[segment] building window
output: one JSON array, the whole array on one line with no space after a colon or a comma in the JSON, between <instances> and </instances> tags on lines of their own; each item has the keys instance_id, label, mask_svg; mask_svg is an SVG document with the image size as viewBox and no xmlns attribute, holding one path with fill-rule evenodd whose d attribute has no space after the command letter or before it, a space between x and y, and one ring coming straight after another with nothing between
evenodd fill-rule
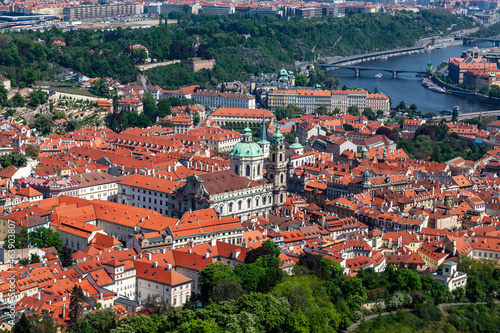
<instances>
[{"instance_id":1,"label":"building window","mask_svg":"<svg viewBox=\"0 0 500 333\"><path fill-rule=\"evenodd\" d=\"M242 208L242 201L240 201L242 200L238 201L238 210L241 210Z\"/></svg>"},{"instance_id":2,"label":"building window","mask_svg":"<svg viewBox=\"0 0 500 333\"><path fill-rule=\"evenodd\" d=\"M246 167L246 177L249 177L250 175L250 167L248 164Z\"/></svg>"},{"instance_id":3,"label":"building window","mask_svg":"<svg viewBox=\"0 0 500 333\"><path fill-rule=\"evenodd\" d=\"M233 203L229 203L229 212L232 212L233 207Z\"/></svg>"}]
</instances>

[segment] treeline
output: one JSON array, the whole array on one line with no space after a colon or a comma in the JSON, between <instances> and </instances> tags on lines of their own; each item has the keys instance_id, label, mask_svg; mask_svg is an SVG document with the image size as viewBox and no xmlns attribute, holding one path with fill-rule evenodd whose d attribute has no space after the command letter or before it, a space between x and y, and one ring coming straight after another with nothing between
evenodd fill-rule
<instances>
[{"instance_id":1,"label":"treeline","mask_svg":"<svg viewBox=\"0 0 500 333\"><path fill-rule=\"evenodd\" d=\"M387 331L408 332L459 332L484 333L497 332L500 325L500 306L491 303L489 304L468 305L452 306L444 309L446 316L443 315L441 309L431 304L422 305L417 307L413 312L398 312L392 315L378 317L362 323L354 332L358 333L389 332Z\"/></svg>"},{"instance_id":2,"label":"treeline","mask_svg":"<svg viewBox=\"0 0 500 333\"><path fill-rule=\"evenodd\" d=\"M454 133L448 133L449 128L444 122L434 123L425 124L418 128L411 139L407 140L401 137L398 130L391 130L386 127L382 127L377 130L377 134L385 135L390 139L397 143L397 149L403 149L412 158L424 160L430 157L431 161L441 163L448 161L456 157L462 157L467 160L477 161L482 158L489 149L487 145L473 145L459 139L458 134Z\"/></svg>"},{"instance_id":3,"label":"treeline","mask_svg":"<svg viewBox=\"0 0 500 333\"><path fill-rule=\"evenodd\" d=\"M0 64L2 71L18 85L29 85L39 80L51 78L62 73L62 67L73 68L90 77L114 77L123 82L134 82L139 71L134 66L146 60L146 56L157 61L198 57L204 59L214 57L217 63L213 74L197 78L200 82L242 80L249 74L274 71L282 64L291 64L297 60L313 60L321 56L345 55L412 45L418 38L442 33L453 25L453 31L473 27L472 19L456 16L444 10L434 9L413 13L399 10L395 15L379 13L354 15L342 18L325 17L310 19L294 18L290 20L281 17L267 16L243 16L238 14L227 16L212 16L183 14L179 24L145 29L117 29L110 31L72 30L67 32L54 28L44 31L9 32L0 36ZM142 51L130 50L130 45L142 44L148 48L149 56ZM155 77L153 84L163 83L160 77ZM66 46L59 47L54 41L64 41ZM158 67L148 72L166 71ZM177 85L186 84L180 76ZM247 40L242 34L251 34ZM183 75L193 83L193 78Z\"/></svg>"},{"instance_id":4,"label":"treeline","mask_svg":"<svg viewBox=\"0 0 500 333\"><path fill-rule=\"evenodd\" d=\"M470 35L470 37L477 37L484 38L495 37L499 35L500 35L500 22L494 24L487 27L482 26L478 31Z\"/></svg>"}]
</instances>

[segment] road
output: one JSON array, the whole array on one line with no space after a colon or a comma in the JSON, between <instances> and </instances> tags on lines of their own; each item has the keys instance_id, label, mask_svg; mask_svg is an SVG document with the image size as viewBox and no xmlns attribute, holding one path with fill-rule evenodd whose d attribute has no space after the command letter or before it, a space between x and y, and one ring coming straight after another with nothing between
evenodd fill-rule
<instances>
[{"instance_id":1,"label":"road","mask_svg":"<svg viewBox=\"0 0 500 333\"><path fill-rule=\"evenodd\" d=\"M476 27L471 29L461 30L464 31L459 33L457 32L443 37L437 36L428 37L420 39L416 42L415 46L424 46L432 43L432 39L434 39L436 45L437 44L442 44L444 43L448 45L450 45L446 43L451 39L452 39L459 34L461 36L466 36L472 33L477 32L479 28ZM458 41L460 45L463 42L459 41Z\"/></svg>"}]
</instances>

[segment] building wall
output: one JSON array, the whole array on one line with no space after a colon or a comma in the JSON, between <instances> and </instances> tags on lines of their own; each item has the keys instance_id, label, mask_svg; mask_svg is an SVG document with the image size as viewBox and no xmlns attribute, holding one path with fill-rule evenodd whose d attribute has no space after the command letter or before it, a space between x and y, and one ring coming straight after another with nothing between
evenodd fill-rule
<instances>
[{"instance_id":1,"label":"building wall","mask_svg":"<svg viewBox=\"0 0 500 333\"><path fill-rule=\"evenodd\" d=\"M65 7L63 10L64 18L65 21L81 20L99 18L107 17L124 16L131 16L138 15L142 13L142 5L134 4L118 4L114 5L106 5L84 6Z\"/></svg>"},{"instance_id":2,"label":"building wall","mask_svg":"<svg viewBox=\"0 0 500 333\"><path fill-rule=\"evenodd\" d=\"M159 283L141 278L137 278L137 290L138 300L145 302L148 300L148 296L153 297L159 296L162 300L166 302L172 307L180 307L185 303L189 301L191 294L191 282L184 283L176 286L172 286Z\"/></svg>"},{"instance_id":3,"label":"building wall","mask_svg":"<svg viewBox=\"0 0 500 333\"><path fill-rule=\"evenodd\" d=\"M117 197L118 203L120 203L137 207L146 208L154 210L162 215L169 216L168 206L169 206L170 199L168 194L163 192L145 189L140 188L122 184L118 184L118 193Z\"/></svg>"},{"instance_id":4,"label":"building wall","mask_svg":"<svg viewBox=\"0 0 500 333\"><path fill-rule=\"evenodd\" d=\"M78 190L78 197L89 200L96 199L115 202L118 191L118 184L115 182L111 183L86 187L80 187Z\"/></svg>"}]
</instances>

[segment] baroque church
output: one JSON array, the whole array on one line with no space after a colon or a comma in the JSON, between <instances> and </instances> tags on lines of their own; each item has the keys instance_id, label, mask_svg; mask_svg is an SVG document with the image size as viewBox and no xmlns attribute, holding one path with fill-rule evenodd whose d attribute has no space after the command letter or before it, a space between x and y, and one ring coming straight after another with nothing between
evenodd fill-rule
<instances>
[{"instance_id":1,"label":"baroque church","mask_svg":"<svg viewBox=\"0 0 500 333\"><path fill-rule=\"evenodd\" d=\"M214 208L222 216L237 216L244 220L254 216L269 214L273 210L285 204L287 191L286 182L287 163L285 157L285 151L284 138L278 126L270 142L265 139L266 129L264 120L263 120L261 141L254 143L250 128L245 128L242 141L235 145L230 154L230 170L219 171L189 176L186 181L185 185L179 188L171 194L170 207L171 216L180 218L187 211L192 211L207 208Z\"/></svg>"}]
</instances>

